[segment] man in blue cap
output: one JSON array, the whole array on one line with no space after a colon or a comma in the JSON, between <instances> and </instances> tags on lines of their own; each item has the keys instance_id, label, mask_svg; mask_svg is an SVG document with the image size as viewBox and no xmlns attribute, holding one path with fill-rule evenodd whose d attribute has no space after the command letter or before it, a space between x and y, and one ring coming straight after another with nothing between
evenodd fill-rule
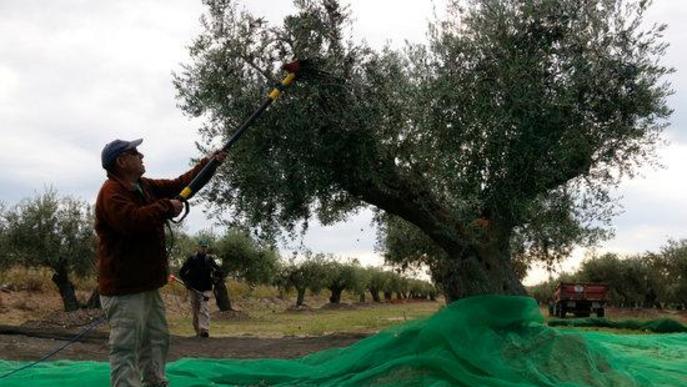
<instances>
[{"instance_id":1,"label":"man in blue cap","mask_svg":"<svg viewBox=\"0 0 687 387\"><path fill-rule=\"evenodd\" d=\"M209 337L210 317L208 302L212 291L213 285L217 280L221 280L223 276L220 268L214 260L212 256L208 255L208 250L209 244L207 240L200 240L196 254L189 256L180 269L179 274L183 281L189 289L189 296L191 303L193 322L193 326L197 336L203 338Z\"/></svg>"},{"instance_id":2,"label":"man in blue cap","mask_svg":"<svg viewBox=\"0 0 687 387\"><path fill-rule=\"evenodd\" d=\"M183 207L183 203L175 198L208 161L207 157L185 174L173 180L144 178L145 169L142 155L137 148L143 141L139 139L132 141L116 140L109 143L103 148L101 155L102 166L107 172L107 179L102 186L97 198L95 212L95 229L98 236L97 256L98 284L102 305L110 326L110 350L111 382L113 386L168 386L164 372L169 340L164 304L158 290L166 284L169 272L165 242L164 225L167 220L178 215ZM212 156L219 162L224 161L225 153L220 151Z\"/></svg>"}]
</instances>

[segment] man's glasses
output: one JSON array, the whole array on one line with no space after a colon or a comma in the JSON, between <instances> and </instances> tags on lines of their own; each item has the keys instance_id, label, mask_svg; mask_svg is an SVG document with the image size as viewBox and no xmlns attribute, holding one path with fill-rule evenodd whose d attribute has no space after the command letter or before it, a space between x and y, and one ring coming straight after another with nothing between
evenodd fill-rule
<instances>
[{"instance_id":1,"label":"man's glasses","mask_svg":"<svg viewBox=\"0 0 687 387\"><path fill-rule=\"evenodd\" d=\"M131 149L121 153L124 155L128 155L137 156L143 155L140 153L135 149Z\"/></svg>"}]
</instances>

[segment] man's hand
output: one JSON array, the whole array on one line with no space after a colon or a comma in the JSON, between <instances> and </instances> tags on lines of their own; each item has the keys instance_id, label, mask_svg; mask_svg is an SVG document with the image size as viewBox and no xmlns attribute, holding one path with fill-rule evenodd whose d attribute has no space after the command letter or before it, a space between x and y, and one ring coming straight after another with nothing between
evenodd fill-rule
<instances>
[{"instance_id":1,"label":"man's hand","mask_svg":"<svg viewBox=\"0 0 687 387\"><path fill-rule=\"evenodd\" d=\"M183 208L183 203L180 201L176 199L170 199L170 203L172 204L173 208L173 217L175 217L180 214Z\"/></svg>"},{"instance_id":2,"label":"man's hand","mask_svg":"<svg viewBox=\"0 0 687 387\"><path fill-rule=\"evenodd\" d=\"M225 159L227 155L227 152L222 150L218 150L211 155L211 158L215 159L217 162L221 164Z\"/></svg>"}]
</instances>

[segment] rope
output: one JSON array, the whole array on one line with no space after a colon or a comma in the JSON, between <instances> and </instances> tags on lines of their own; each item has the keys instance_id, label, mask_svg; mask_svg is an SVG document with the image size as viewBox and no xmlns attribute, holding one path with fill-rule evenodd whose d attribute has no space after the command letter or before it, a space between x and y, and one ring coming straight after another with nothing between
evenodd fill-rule
<instances>
[{"instance_id":1,"label":"rope","mask_svg":"<svg viewBox=\"0 0 687 387\"><path fill-rule=\"evenodd\" d=\"M88 327L74 337L58 348L47 354L38 360L34 362L11 371L1 376L0 375L0 380L8 377L23 370L30 368L44 361L63 350L68 346L76 342L87 333L99 325L107 320L105 316L98 319L93 321Z\"/></svg>"}]
</instances>

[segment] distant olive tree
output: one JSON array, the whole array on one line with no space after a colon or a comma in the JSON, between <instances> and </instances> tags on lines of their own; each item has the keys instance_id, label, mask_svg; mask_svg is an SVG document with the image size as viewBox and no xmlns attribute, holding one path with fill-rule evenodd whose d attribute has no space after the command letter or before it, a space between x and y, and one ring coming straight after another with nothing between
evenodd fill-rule
<instances>
[{"instance_id":1,"label":"distant olive tree","mask_svg":"<svg viewBox=\"0 0 687 387\"><path fill-rule=\"evenodd\" d=\"M168 244L167 249L170 263L170 267L174 270L180 269L186 259L195 252L196 246L193 237L188 234L181 224L177 224L171 223L170 229L166 229L166 240Z\"/></svg>"},{"instance_id":2,"label":"distant olive tree","mask_svg":"<svg viewBox=\"0 0 687 387\"><path fill-rule=\"evenodd\" d=\"M410 278L409 281L409 291L408 298L412 299L421 300L427 300L436 301L436 289L433 284L423 280L415 279Z\"/></svg>"},{"instance_id":3,"label":"distant olive tree","mask_svg":"<svg viewBox=\"0 0 687 387\"><path fill-rule=\"evenodd\" d=\"M666 302L672 303L677 305L681 305L683 309L687 308L687 239L683 239L678 241L670 240L661 250L660 254L662 258L666 276L666 282L668 287L666 293L667 298Z\"/></svg>"},{"instance_id":4,"label":"distant olive tree","mask_svg":"<svg viewBox=\"0 0 687 387\"><path fill-rule=\"evenodd\" d=\"M4 262L1 266L14 265L18 264L27 267L48 267L53 271L52 280L58 289L66 311L74 311L80 307L73 285L69 277L71 272L80 277L91 275L95 272L95 235L93 225L94 219L91 207L85 202L69 197L59 197L57 191L51 188L39 195L22 200L19 204L3 212L3 241L6 252L1 257Z\"/></svg>"},{"instance_id":5,"label":"distant olive tree","mask_svg":"<svg viewBox=\"0 0 687 387\"><path fill-rule=\"evenodd\" d=\"M326 287L330 290L331 294L329 300L333 304L339 304L341 300L341 296L344 290L348 290L358 294L365 288L365 276L360 268L359 264L351 262L343 263L331 259L327 264L327 283Z\"/></svg>"},{"instance_id":6,"label":"distant olive tree","mask_svg":"<svg viewBox=\"0 0 687 387\"><path fill-rule=\"evenodd\" d=\"M210 253L214 252L221 262L222 276L215 284L215 295L218 307L223 311L232 309L228 291L225 284L225 278L241 279L252 285L261 284L271 284L276 276L279 265L279 255L277 250L272 246L252 238L248 232L238 229L230 228L214 242L210 246Z\"/></svg>"},{"instance_id":7,"label":"distant olive tree","mask_svg":"<svg viewBox=\"0 0 687 387\"><path fill-rule=\"evenodd\" d=\"M388 280L388 276L385 274L386 272L380 268L374 267L367 268L369 273L368 290L374 302L381 302L380 296L380 292L385 288L386 281Z\"/></svg>"},{"instance_id":8,"label":"distant olive tree","mask_svg":"<svg viewBox=\"0 0 687 387\"><path fill-rule=\"evenodd\" d=\"M367 301L366 294L369 288L369 284L371 280L372 274L369 270L360 266L359 262L356 260L354 264L355 276L357 279L354 283L353 287L349 290L358 296L358 302L364 303Z\"/></svg>"},{"instance_id":9,"label":"distant olive tree","mask_svg":"<svg viewBox=\"0 0 687 387\"><path fill-rule=\"evenodd\" d=\"M313 255L311 252L307 252L303 261L299 263L292 262L286 265L284 265L280 276L282 279L280 283L282 287L286 290L293 288L297 291L296 307L300 307L304 304L305 294L308 289L314 293L318 293L327 286L329 268L325 254L317 254Z\"/></svg>"},{"instance_id":10,"label":"distant olive tree","mask_svg":"<svg viewBox=\"0 0 687 387\"><path fill-rule=\"evenodd\" d=\"M397 299L401 291L401 287L402 283L400 275L398 273L391 271L385 271L384 274L385 278L384 282L384 286L382 289L384 296L385 301L391 302L393 298L393 294L396 293L397 295Z\"/></svg>"}]
</instances>

